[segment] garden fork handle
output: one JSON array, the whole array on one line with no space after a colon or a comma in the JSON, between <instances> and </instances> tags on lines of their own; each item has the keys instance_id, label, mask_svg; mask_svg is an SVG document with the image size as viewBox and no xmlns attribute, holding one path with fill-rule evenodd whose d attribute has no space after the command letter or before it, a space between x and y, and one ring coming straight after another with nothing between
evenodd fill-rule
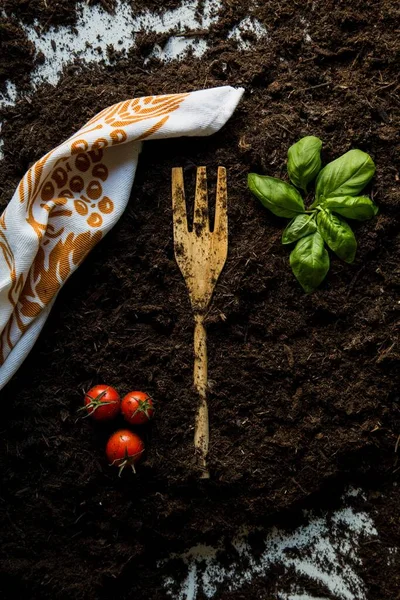
<instances>
[{"instance_id":1,"label":"garden fork handle","mask_svg":"<svg viewBox=\"0 0 400 600\"><path fill-rule=\"evenodd\" d=\"M205 479L209 477L206 461L209 443L209 427L207 397L208 364L207 357L207 335L204 323L204 314L195 312L194 317L195 321L194 338L194 386L198 393L199 397L199 402L196 417L195 426L194 443L198 460L198 464L202 471L201 478Z\"/></svg>"}]
</instances>

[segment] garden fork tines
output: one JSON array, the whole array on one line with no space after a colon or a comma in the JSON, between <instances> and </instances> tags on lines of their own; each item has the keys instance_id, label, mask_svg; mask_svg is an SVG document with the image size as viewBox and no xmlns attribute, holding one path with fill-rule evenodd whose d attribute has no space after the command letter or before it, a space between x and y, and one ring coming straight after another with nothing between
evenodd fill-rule
<instances>
[{"instance_id":1,"label":"garden fork tines","mask_svg":"<svg viewBox=\"0 0 400 600\"><path fill-rule=\"evenodd\" d=\"M206 167L198 167L197 172L193 227L190 232L188 225L182 168L172 169L172 192L175 256L187 286L195 320L194 341L194 385L199 395L199 404L196 418L194 444L203 478L209 478L206 462L209 440L208 410L207 401L207 341L204 320L218 278L226 261L228 246L228 231L226 169L219 166L218 171L214 229L210 230L207 190Z\"/></svg>"}]
</instances>

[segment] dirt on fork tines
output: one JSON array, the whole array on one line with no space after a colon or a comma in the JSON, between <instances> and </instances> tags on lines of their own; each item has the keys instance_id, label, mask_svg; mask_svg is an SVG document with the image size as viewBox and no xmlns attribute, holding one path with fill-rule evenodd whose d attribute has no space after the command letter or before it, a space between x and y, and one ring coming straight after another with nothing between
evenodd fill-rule
<instances>
[{"instance_id":1,"label":"dirt on fork tines","mask_svg":"<svg viewBox=\"0 0 400 600\"><path fill-rule=\"evenodd\" d=\"M243 100L224 129L210 138L169 140L145 143L128 208L118 224L97 247L62 290L36 346L9 385L0 393L2 404L1 484L0 501L1 537L0 589L3 598L62 599L134 598L140 600L166 598L155 562L170 552L235 531L241 523L251 527L280 511L301 508L315 493L320 500L339 497L345 481L361 480L363 485L388 490L398 481L399 391L399 165L399 6L395 1L294 3L223 1L223 18L209 30L209 51L199 60L163 63L153 58L144 66L154 39L142 34L139 45L130 52L116 54L112 66L76 64L66 68L56 87L44 83L15 105L0 110L4 158L0 163L0 202L3 209L29 165L67 137L105 106L133 96L186 91L227 84L246 87ZM378 168L370 190L381 212L374 220L354 225L358 246L355 264L348 265L331 256L331 268L324 284L314 294L305 296L289 268L287 248L281 246L282 220L272 216L247 192L246 178L249 171L285 178L287 148L305 134L323 139L323 164L356 147L370 153ZM171 167L183 166L188 199L194 196L195 165L205 165L213 198L218 164L227 167L229 200L229 255L207 318L209 356L210 482L198 482L193 462L193 430L196 399L191 388L193 324L187 290L174 258L170 189ZM116 425L99 427L76 418L86 389L104 381L124 393L135 388L148 391L158 404L155 421L145 434L149 454L135 478L127 474L119 479L103 457L106 438ZM382 556L374 545L362 547L369 600L393 600L398 593L398 560L378 569ZM9 49L18 35L18 19L30 22L29 4L44 27L51 3L5 1ZM378 524L383 548L400 544L399 509L391 491L386 504L380 495ZM249 13L259 19L268 30L268 36L243 53L226 34ZM26 93L27 78L38 58L28 45L26 50L0 54L0 77L11 80L18 69ZM261 598L267 587L249 586L245 598ZM244 597L226 590L216 600ZM68 24L74 22L74 3L69 4Z\"/></svg>"}]
</instances>

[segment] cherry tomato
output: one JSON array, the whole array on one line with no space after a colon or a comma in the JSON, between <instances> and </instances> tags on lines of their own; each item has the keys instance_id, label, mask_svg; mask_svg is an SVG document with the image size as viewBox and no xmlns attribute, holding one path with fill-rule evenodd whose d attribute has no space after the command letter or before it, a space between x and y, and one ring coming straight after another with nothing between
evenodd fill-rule
<instances>
[{"instance_id":1,"label":"cherry tomato","mask_svg":"<svg viewBox=\"0 0 400 600\"><path fill-rule=\"evenodd\" d=\"M121 400L121 411L126 421L131 424L136 425L147 423L152 417L154 413L154 407L152 399L147 393L138 391L131 391Z\"/></svg>"},{"instance_id":2,"label":"cherry tomato","mask_svg":"<svg viewBox=\"0 0 400 600\"><path fill-rule=\"evenodd\" d=\"M121 475L122 471L128 464L132 469L135 473L135 464L137 464L141 458L144 451L144 444L141 438L137 435L126 429L122 429L112 434L107 443L106 449L106 453L110 466L113 465L119 467L119 476Z\"/></svg>"},{"instance_id":3,"label":"cherry tomato","mask_svg":"<svg viewBox=\"0 0 400 600\"><path fill-rule=\"evenodd\" d=\"M113 387L105 385L97 385L92 388L86 393L84 401L84 407L81 408L87 411L87 416L90 416L96 420L110 420L116 417L120 410L120 397L117 391Z\"/></svg>"}]
</instances>

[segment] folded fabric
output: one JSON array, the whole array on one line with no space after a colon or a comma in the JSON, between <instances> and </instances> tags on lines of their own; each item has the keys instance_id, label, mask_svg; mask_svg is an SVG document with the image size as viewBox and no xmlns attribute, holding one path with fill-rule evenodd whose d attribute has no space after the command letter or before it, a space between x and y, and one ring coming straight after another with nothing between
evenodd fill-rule
<instances>
[{"instance_id":1,"label":"folded fabric","mask_svg":"<svg viewBox=\"0 0 400 600\"><path fill-rule=\"evenodd\" d=\"M196 92L168 95L144 97L121 102L104 110L95 116L73 136L40 159L26 173L0 219L0 390L17 370L35 343L61 287L89 252L116 223L127 205L143 140L183 136L206 136L218 131L232 115L244 90L225 86Z\"/></svg>"}]
</instances>

